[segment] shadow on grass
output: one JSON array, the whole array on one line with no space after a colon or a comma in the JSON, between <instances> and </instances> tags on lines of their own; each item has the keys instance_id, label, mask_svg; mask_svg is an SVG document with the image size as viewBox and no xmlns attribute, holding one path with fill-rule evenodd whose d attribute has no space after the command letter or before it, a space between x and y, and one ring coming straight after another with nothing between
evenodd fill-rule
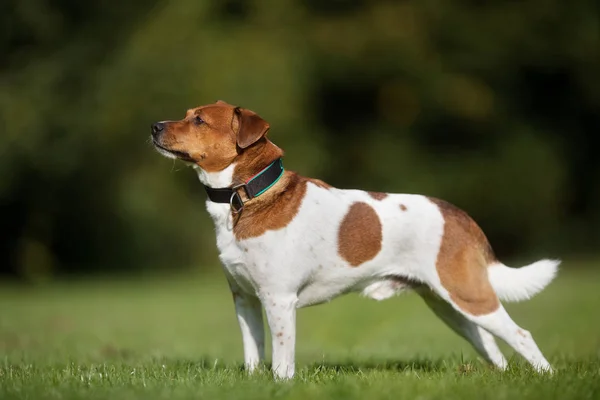
<instances>
[{"instance_id":1,"label":"shadow on grass","mask_svg":"<svg viewBox=\"0 0 600 400\"><path fill-rule=\"evenodd\" d=\"M447 366L443 360L436 360L417 358L404 360L363 361L359 360L355 361L333 362L325 362L309 364L306 368L311 371L317 371L341 373L356 373L362 371L378 370L381 371L411 371L430 372L444 370Z\"/></svg>"},{"instance_id":2,"label":"shadow on grass","mask_svg":"<svg viewBox=\"0 0 600 400\"><path fill-rule=\"evenodd\" d=\"M364 359L314 362L308 363L297 363L296 367L297 371L310 374L320 373L339 374L353 374L370 371L425 372L438 372L466 365L470 369L470 363L465 364L461 362L457 365L451 360L442 358L436 359L421 357L413 357L404 360L388 359ZM243 373L245 369L243 363L229 361L207 356L201 356L197 358L185 358L145 355L110 347L102 349L99 357L92 358L92 362L96 364L108 364L135 367L145 366L150 368L156 367L187 371L226 371ZM270 374L272 363L264 362L258 369L264 373ZM74 364L80 364L77 360Z\"/></svg>"},{"instance_id":3,"label":"shadow on grass","mask_svg":"<svg viewBox=\"0 0 600 400\"><path fill-rule=\"evenodd\" d=\"M448 368L448 363L441 359L436 360L420 358L413 358L406 360L364 360L332 362L318 362L305 365L297 365L297 370L302 370L310 372L330 372L338 374L343 373L355 373L374 370L385 371L408 371L431 372L444 370ZM206 358L192 360L187 360L163 359L168 365L181 367L192 368L207 370L231 370L244 371L244 367L243 363L225 363L218 360ZM265 371L270 371L272 363L263 363L261 368Z\"/></svg>"}]
</instances>

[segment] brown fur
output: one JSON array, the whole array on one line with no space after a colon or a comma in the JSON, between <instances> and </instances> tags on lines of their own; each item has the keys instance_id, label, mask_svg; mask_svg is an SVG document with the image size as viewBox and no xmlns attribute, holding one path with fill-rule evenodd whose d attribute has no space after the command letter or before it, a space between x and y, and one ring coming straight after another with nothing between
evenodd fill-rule
<instances>
[{"instance_id":1,"label":"brown fur","mask_svg":"<svg viewBox=\"0 0 600 400\"><path fill-rule=\"evenodd\" d=\"M282 157L284 152L278 147L267 139L262 137L255 145L253 145L242 152L232 161L236 163L233 175L233 183L236 184L246 182L263 169L270 165L274 161Z\"/></svg>"},{"instance_id":2,"label":"brown fur","mask_svg":"<svg viewBox=\"0 0 600 400\"><path fill-rule=\"evenodd\" d=\"M299 209L306 192L306 184L307 180L292 172L286 171L281 179L270 189L262 195L246 203L244 209L238 217L233 230L236 239L241 240L262 235L266 230L275 230L283 228L289 224L296 215Z\"/></svg>"},{"instance_id":3,"label":"brown fur","mask_svg":"<svg viewBox=\"0 0 600 400\"><path fill-rule=\"evenodd\" d=\"M404 204L400 204L400 208L402 211L406 211L407 209L407 208Z\"/></svg>"},{"instance_id":4,"label":"brown fur","mask_svg":"<svg viewBox=\"0 0 600 400\"><path fill-rule=\"evenodd\" d=\"M236 107L234 110L237 120L238 129L236 130L237 134L236 136L237 144L240 148L244 149L250 146L266 135L266 134L269 129L269 124L254 112L249 110Z\"/></svg>"},{"instance_id":5,"label":"brown fur","mask_svg":"<svg viewBox=\"0 0 600 400\"><path fill-rule=\"evenodd\" d=\"M342 221L338 233L338 251L341 257L347 261L351 266L355 267L374 258L380 252L382 245L382 226L379 218L375 210L369 204L362 202L357 202L352 205Z\"/></svg>"},{"instance_id":6,"label":"brown fur","mask_svg":"<svg viewBox=\"0 0 600 400\"><path fill-rule=\"evenodd\" d=\"M243 183L283 155L283 151L266 138L269 125L254 112L236 107L219 100L217 103L188 110L184 119L180 121L165 121L165 130L157 144L169 151L173 151L181 158L197 164L207 172L221 171L234 162L233 185ZM249 200L243 190L238 191L245 203L243 211L235 217L234 234L238 240L262 235L265 231L283 228L294 218L304 197L307 179L286 171L279 181L267 192L256 198ZM322 181L310 180L322 187L327 187ZM199 124L194 121L197 115L205 122Z\"/></svg>"},{"instance_id":7,"label":"brown fur","mask_svg":"<svg viewBox=\"0 0 600 400\"><path fill-rule=\"evenodd\" d=\"M319 187L325 189L329 189L333 187L320 179L311 178L306 178L308 182L310 182Z\"/></svg>"},{"instance_id":8,"label":"brown fur","mask_svg":"<svg viewBox=\"0 0 600 400\"><path fill-rule=\"evenodd\" d=\"M215 172L223 170L242 155L248 158L243 149L254 147L258 142L269 143L273 149L273 153L278 151L279 157L284 153L265 138L269 128L269 124L252 111L233 106L221 101L214 104L199 107L187 111L185 118L179 121L164 121L164 132L154 143L168 151L174 152L179 158L198 165L207 172ZM200 117L203 122L198 124L195 117ZM272 155L268 153L265 157Z\"/></svg>"},{"instance_id":9,"label":"brown fur","mask_svg":"<svg viewBox=\"0 0 600 400\"><path fill-rule=\"evenodd\" d=\"M463 310L473 315L481 315L490 313L499 308L499 301L488 279L487 270L488 265L495 261L495 257L487 239L478 225L462 210L442 200L429 198L440 209L445 222L441 246L437 258L436 266L441 283L449 293L452 300Z\"/></svg>"},{"instance_id":10,"label":"brown fur","mask_svg":"<svg viewBox=\"0 0 600 400\"><path fill-rule=\"evenodd\" d=\"M368 191L370 192L366 192L374 199L377 200L381 200L385 199L388 195L387 193L378 192Z\"/></svg>"},{"instance_id":11,"label":"brown fur","mask_svg":"<svg viewBox=\"0 0 600 400\"><path fill-rule=\"evenodd\" d=\"M220 171L227 167L238 155L236 147L236 133L232 130L233 106L216 104L200 107L187 111L185 118L179 121L166 121L164 132L156 142L164 149L178 153L178 156L186 161L195 163L208 172ZM195 117L199 117L205 122L200 124L195 123ZM201 136L202 140L198 140Z\"/></svg>"},{"instance_id":12,"label":"brown fur","mask_svg":"<svg viewBox=\"0 0 600 400\"><path fill-rule=\"evenodd\" d=\"M306 191L306 185L307 179L286 170L284 174L276 184L266 192L249 201L242 189L240 193L245 203L243 211L236 217L233 232L238 240L259 236L268 230L275 230L283 228L288 225L298 212ZM234 160L236 164L233 175L233 184L244 183L274 161L283 156L282 150L264 137L254 145L246 149Z\"/></svg>"}]
</instances>

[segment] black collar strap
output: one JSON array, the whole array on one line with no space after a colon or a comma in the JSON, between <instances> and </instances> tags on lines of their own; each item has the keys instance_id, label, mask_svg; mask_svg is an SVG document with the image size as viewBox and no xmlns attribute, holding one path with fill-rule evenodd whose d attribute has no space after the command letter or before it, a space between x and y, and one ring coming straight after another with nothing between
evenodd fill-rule
<instances>
[{"instance_id":1,"label":"black collar strap","mask_svg":"<svg viewBox=\"0 0 600 400\"><path fill-rule=\"evenodd\" d=\"M212 188L205 185L205 189L211 202L230 204L232 210L235 214L241 212L244 207L244 202L240 194L240 189L243 189L249 201L250 200L261 195L275 184L281 177L284 171L282 160L278 159L273 162L268 166L255 175L245 183L225 188Z\"/></svg>"}]
</instances>

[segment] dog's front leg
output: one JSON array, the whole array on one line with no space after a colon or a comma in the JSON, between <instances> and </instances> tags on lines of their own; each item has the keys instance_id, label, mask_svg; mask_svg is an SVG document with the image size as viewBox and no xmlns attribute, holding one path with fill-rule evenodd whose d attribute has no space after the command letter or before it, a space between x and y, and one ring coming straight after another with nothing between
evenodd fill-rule
<instances>
[{"instance_id":1,"label":"dog's front leg","mask_svg":"<svg viewBox=\"0 0 600 400\"><path fill-rule=\"evenodd\" d=\"M293 378L295 370L295 346L296 324L296 305L298 300L295 294L277 294L270 293L262 298L272 338L272 365L274 376L281 379Z\"/></svg>"},{"instance_id":2,"label":"dog's front leg","mask_svg":"<svg viewBox=\"0 0 600 400\"><path fill-rule=\"evenodd\" d=\"M244 354L244 361L246 369L250 372L254 371L258 365L264 358L264 327L261 304L259 299L253 296L233 291L236 313L242 334Z\"/></svg>"}]
</instances>

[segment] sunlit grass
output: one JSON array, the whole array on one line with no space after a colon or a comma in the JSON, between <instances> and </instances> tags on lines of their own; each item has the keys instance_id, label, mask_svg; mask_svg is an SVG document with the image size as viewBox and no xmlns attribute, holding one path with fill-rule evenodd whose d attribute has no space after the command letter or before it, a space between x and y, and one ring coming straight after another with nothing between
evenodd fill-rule
<instances>
[{"instance_id":1,"label":"sunlit grass","mask_svg":"<svg viewBox=\"0 0 600 400\"><path fill-rule=\"evenodd\" d=\"M292 382L274 382L267 367L259 374L248 377L241 367L242 357L241 339L226 283L220 275L205 277L62 283L45 286L0 286L0 398L244 398L394 398L478 398L600 398L600 271L570 271L567 262L558 279L543 293L526 303L510 304L507 308L517 322L530 331L557 371L554 376L538 376L504 345L511 367L505 374L495 371L479 360L472 349L434 317L417 296L407 295L380 303L350 295L323 306L300 310L298 323L297 376Z\"/></svg>"}]
</instances>

